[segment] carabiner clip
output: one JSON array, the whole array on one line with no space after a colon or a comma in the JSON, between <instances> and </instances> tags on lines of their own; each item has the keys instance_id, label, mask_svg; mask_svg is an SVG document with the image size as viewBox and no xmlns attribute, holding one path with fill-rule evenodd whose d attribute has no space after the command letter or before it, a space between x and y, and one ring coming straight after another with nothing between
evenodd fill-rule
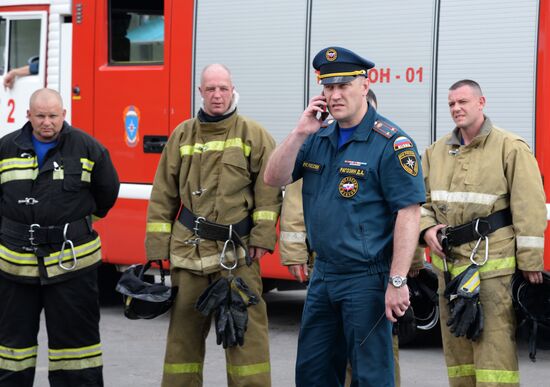
<instances>
[{"instance_id":1,"label":"carabiner clip","mask_svg":"<svg viewBox=\"0 0 550 387\"><path fill-rule=\"evenodd\" d=\"M232 235L232 225L229 225L229 236L227 240L225 242L222 251L220 255L220 266L227 270L231 271L237 267L238 261L236 246L233 240L231 239ZM233 252L234 261L232 265L227 267L225 263L224 264L226 252L228 245L231 244Z\"/></svg>"},{"instance_id":2,"label":"carabiner clip","mask_svg":"<svg viewBox=\"0 0 550 387\"><path fill-rule=\"evenodd\" d=\"M487 262L489 253L489 240L488 236L480 234L480 233L478 229L479 223L479 219L477 219L475 226L475 231L479 237L474 247L470 256L470 261L474 264L478 266L482 266ZM485 254L483 262L479 263L478 264L475 260L475 256L477 252L481 242L484 238L485 240Z\"/></svg>"},{"instance_id":3,"label":"carabiner clip","mask_svg":"<svg viewBox=\"0 0 550 387\"><path fill-rule=\"evenodd\" d=\"M67 232L69 224L70 223L66 223L64 227L63 234L63 236L64 240L62 244L60 254L59 252L58 264L62 269L66 271L70 271L76 268L77 264L77 260L76 253L75 251L73 242L71 240L67 239ZM67 243L70 247L72 256L72 266L68 267L63 265L63 259L65 255L64 250Z\"/></svg>"}]
</instances>

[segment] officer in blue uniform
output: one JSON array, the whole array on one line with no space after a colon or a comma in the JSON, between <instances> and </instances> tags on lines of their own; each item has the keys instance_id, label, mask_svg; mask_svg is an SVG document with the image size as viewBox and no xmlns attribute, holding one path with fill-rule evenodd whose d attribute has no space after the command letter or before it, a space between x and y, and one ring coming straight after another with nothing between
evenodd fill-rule
<instances>
[{"instance_id":1,"label":"officer in blue uniform","mask_svg":"<svg viewBox=\"0 0 550 387\"><path fill-rule=\"evenodd\" d=\"M378 114L365 98L369 89L368 70L375 64L344 48L328 47L317 54L312 62L323 87L323 93L312 98L296 127L271 156L264 175L267 184L278 186L303 178L303 205L308 239L317 256L304 308L298 346L296 370L296 386L342 386L345 370L345 361L334 361L336 349L345 347L353 370L352 386L394 386L394 374L390 322L403 315L410 304L406 278L419 236L420 204L426 200L418 152L412 139L395 124ZM335 121L327 127L321 127L327 107ZM346 343L339 342L344 336Z\"/></svg>"}]
</instances>

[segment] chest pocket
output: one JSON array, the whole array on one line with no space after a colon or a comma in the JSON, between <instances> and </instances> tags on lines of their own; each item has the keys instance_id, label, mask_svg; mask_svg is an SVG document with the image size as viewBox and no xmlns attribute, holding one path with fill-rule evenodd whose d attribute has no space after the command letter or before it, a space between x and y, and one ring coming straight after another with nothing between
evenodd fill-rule
<instances>
[{"instance_id":1,"label":"chest pocket","mask_svg":"<svg viewBox=\"0 0 550 387\"><path fill-rule=\"evenodd\" d=\"M63 190L73 192L79 191L82 187L82 175L83 171L82 164L79 159L75 158L70 158L68 159L64 159L62 168L63 170Z\"/></svg>"},{"instance_id":2,"label":"chest pocket","mask_svg":"<svg viewBox=\"0 0 550 387\"><path fill-rule=\"evenodd\" d=\"M305 194L312 194L320 190L320 186L321 176L324 168L324 164L311 161L302 161L302 173L304 181L302 192Z\"/></svg>"},{"instance_id":3,"label":"chest pocket","mask_svg":"<svg viewBox=\"0 0 550 387\"><path fill-rule=\"evenodd\" d=\"M364 195L367 187L367 180L369 169L365 167L358 167L345 165L338 168L338 198L343 199L356 199L356 198Z\"/></svg>"},{"instance_id":4,"label":"chest pocket","mask_svg":"<svg viewBox=\"0 0 550 387\"><path fill-rule=\"evenodd\" d=\"M248 161L244 155L242 149L235 147L229 147L224 150L221 159L222 166L219 184L226 187L225 188L228 192L232 192L242 190L250 184L251 180L251 175L249 169Z\"/></svg>"}]
</instances>

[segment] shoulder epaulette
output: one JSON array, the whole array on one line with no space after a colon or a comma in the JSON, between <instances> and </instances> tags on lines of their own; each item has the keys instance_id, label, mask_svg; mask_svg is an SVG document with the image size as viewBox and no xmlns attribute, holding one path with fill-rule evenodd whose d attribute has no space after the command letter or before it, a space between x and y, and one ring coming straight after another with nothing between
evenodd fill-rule
<instances>
[{"instance_id":1,"label":"shoulder epaulette","mask_svg":"<svg viewBox=\"0 0 550 387\"><path fill-rule=\"evenodd\" d=\"M388 139L392 137L397 133L397 128L393 127L388 123L382 120L375 120L374 124L372 129L376 132L382 135Z\"/></svg>"}]
</instances>

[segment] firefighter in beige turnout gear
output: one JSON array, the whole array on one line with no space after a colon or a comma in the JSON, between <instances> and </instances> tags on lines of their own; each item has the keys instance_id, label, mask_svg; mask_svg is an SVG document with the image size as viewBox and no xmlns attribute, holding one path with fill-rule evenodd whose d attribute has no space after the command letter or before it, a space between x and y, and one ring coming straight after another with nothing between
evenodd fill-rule
<instances>
[{"instance_id":1,"label":"firefighter in beige turnout gear","mask_svg":"<svg viewBox=\"0 0 550 387\"><path fill-rule=\"evenodd\" d=\"M519 376L515 332L516 325L511 296L510 285L512 275L518 268L531 283L542 283L544 232L547 223L544 193L540 174L536 161L527 144L519 137L494 126L483 113L485 99L478 84L470 80L462 80L451 86L448 99L451 116L457 126L453 131L430 146L423 157L423 167L427 198L422 210L421 237L431 248L433 265L438 272L442 336L450 386L519 386ZM479 339L473 342L465 337L455 337L446 325L449 315L447 301L443 296L445 286L443 278L444 269L454 278L472 264L476 262L481 277L480 300L484 314L484 328ZM438 239L438 231L448 237ZM463 237L475 235L475 240Z\"/></svg>"},{"instance_id":2,"label":"firefighter in beige turnout gear","mask_svg":"<svg viewBox=\"0 0 550 387\"><path fill-rule=\"evenodd\" d=\"M220 267L220 254L224 251L224 263L227 267L237 258L238 264L231 274L241 277L255 294L262 295L259 260L264 253L274 249L276 240L276 227L281 201L280 190L263 184L263 173L268 157L275 146L275 141L259 124L238 114L236 110L238 95L233 87L229 70L224 65L214 64L206 67L202 73L200 90L204 105L196 118L185 121L174 130L162 154L155 178L147 215L146 252L149 260L170 258L172 283L180 288L173 306L168 334L162 386L201 386L206 337L210 328L211 318L203 316L195 308L195 302L211 282L230 273ZM226 348L228 382L230 386L271 386L266 305L261 296L259 303L248 308L248 325L243 346ZM233 234L237 230L239 236L229 245L222 240L210 240L200 236L204 220L222 225L231 225ZM245 264L245 248L252 261L250 266Z\"/></svg>"}]
</instances>

